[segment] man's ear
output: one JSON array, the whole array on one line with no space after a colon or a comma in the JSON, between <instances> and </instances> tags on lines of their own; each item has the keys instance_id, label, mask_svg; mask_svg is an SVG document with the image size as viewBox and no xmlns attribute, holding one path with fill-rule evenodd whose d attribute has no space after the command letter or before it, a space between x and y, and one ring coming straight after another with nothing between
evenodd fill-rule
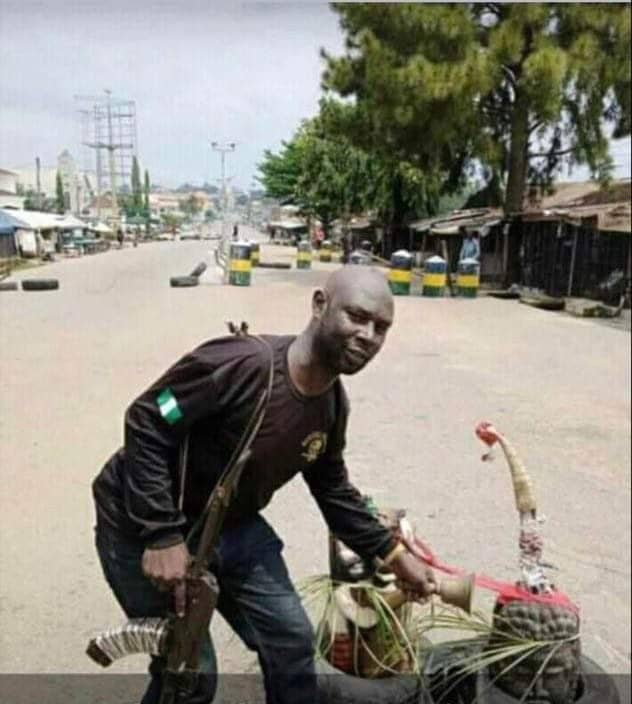
<instances>
[{"instance_id":1,"label":"man's ear","mask_svg":"<svg viewBox=\"0 0 632 704\"><path fill-rule=\"evenodd\" d=\"M312 313L314 318L318 319L322 318L327 308L328 303L328 299L327 294L325 290L321 288L314 290L312 301Z\"/></svg>"}]
</instances>

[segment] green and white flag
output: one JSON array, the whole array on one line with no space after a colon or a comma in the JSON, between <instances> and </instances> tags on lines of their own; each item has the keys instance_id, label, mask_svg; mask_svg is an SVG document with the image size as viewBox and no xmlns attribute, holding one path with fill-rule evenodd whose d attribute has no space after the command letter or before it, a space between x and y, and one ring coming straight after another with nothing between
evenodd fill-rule
<instances>
[{"instance_id":1,"label":"green and white flag","mask_svg":"<svg viewBox=\"0 0 632 704\"><path fill-rule=\"evenodd\" d=\"M183 418L183 414L172 392L169 388L165 388L157 397L156 400L158 404L161 415L171 426Z\"/></svg>"}]
</instances>

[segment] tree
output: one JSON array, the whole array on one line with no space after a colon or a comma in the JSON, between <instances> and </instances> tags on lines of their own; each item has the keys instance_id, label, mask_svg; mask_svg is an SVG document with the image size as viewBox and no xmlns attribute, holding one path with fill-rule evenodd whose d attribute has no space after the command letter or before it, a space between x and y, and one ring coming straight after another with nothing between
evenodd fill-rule
<instances>
[{"instance_id":1,"label":"tree","mask_svg":"<svg viewBox=\"0 0 632 704\"><path fill-rule=\"evenodd\" d=\"M301 139L301 128L289 142L283 141L281 148L276 154L269 150L265 150L262 162L257 166L260 173L258 179L265 189L267 196L282 201L293 200L296 196L298 181L302 173L302 167L304 155L304 145Z\"/></svg>"},{"instance_id":2,"label":"tree","mask_svg":"<svg viewBox=\"0 0 632 704\"><path fill-rule=\"evenodd\" d=\"M265 152L263 162L259 165L260 179L268 196L298 205L304 214L318 218L327 234L333 220L341 219L344 227L353 215L368 210L376 211L378 218L388 226L388 237L392 237L400 229L405 219L428 214L433 202L429 197L429 182L421 170L406 161L397 161L381 153L369 153L353 145L350 140L330 128L330 118L337 107L329 106L329 114L303 122L290 142L283 142L279 153Z\"/></svg>"},{"instance_id":3,"label":"tree","mask_svg":"<svg viewBox=\"0 0 632 704\"><path fill-rule=\"evenodd\" d=\"M175 233L176 228L179 226L183 219L183 215L171 212L165 212L161 214L161 219L164 226L168 229Z\"/></svg>"},{"instance_id":4,"label":"tree","mask_svg":"<svg viewBox=\"0 0 632 704\"><path fill-rule=\"evenodd\" d=\"M136 216L141 215L143 207L143 198L139 164L136 156L134 156L132 161L131 180L131 208Z\"/></svg>"},{"instance_id":5,"label":"tree","mask_svg":"<svg viewBox=\"0 0 632 704\"><path fill-rule=\"evenodd\" d=\"M365 155L341 138L331 141L317 119L305 120L289 142L283 142L281 150L276 154L267 149L259 168L261 175L259 179L265 188L267 196L298 205L305 216L318 218L327 234L333 220L340 217L348 219L353 212L362 208L366 181L362 176L366 163Z\"/></svg>"},{"instance_id":6,"label":"tree","mask_svg":"<svg viewBox=\"0 0 632 704\"><path fill-rule=\"evenodd\" d=\"M190 194L188 197L179 201L179 209L186 215L190 217L195 215L202 211L204 206L203 201L199 197L194 194Z\"/></svg>"},{"instance_id":7,"label":"tree","mask_svg":"<svg viewBox=\"0 0 632 704\"><path fill-rule=\"evenodd\" d=\"M65 210L66 201L61 173L58 170L56 173L56 196L55 203L58 214L63 214Z\"/></svg>"},{"instance_id":8,"label":"tree","mask_svg":"<svg viewBox=\"0 0 632 704\"><path fill-rule=\"evenodd\" d=\"M150 214L150 209L149 196L151 187L149 173L147 169L145 169L144 174L143 199L143 205L146 216L149 218Z\"/></svg>"},{"instance_id":9,"label":"tree","mask_svg":"<svg viewBox=\"0 0 632 704\"><path fill-rule=\"evenodd\" d=\"M475 164L481 163L491 179L500 179L505 191L504 209L508 212L520 211L527 183L549 184L563 165L587 164L595 176L606 180L611 169L606 131L611 127L618 137L630 133L630 8L622 4L487 3L475 4L385 4L353 3L334 5L346 37L346 53L338 59L322 52L327 64L322 83L327 93L322 110L332 127L365 150L382 154L389 160L409 162L444 193L461 188ZM334 98L334 94L345 98L344 103Z\"/></svg>"}]
</instances>

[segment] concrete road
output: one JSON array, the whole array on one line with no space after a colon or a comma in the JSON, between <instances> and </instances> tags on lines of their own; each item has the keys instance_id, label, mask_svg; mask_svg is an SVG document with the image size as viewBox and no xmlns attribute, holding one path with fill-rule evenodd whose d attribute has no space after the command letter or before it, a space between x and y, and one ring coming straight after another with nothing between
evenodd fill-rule
<instances>
[{"instance_id":1,"label":"concrete road","mask_svg":"<svg viewBox=\"0 0 632 704\"><path fill-rule=\"evenodd\" d=\"M630 332L490 298L467 300L410 298L396 300L396 323L383 352L367 370L346 382L352 405L347 457L355 484L385 505L407 507L421 534L445 561L513 581L517 576L517 522L506 464L500 456L492 465L480 462L482 447L472 431L479 420L492 420L514 442L533 477L545 525L546 555L559 569L554 578L583 608L584 650L610 671L630 672ZM169 288L169 276L186 273L209 254L210 241L160 242L51 264L27 274L59 277L60 291L0 293L0 427L2 486L0 513L0 672L97 672L83 650L96 629L121 622L121 614L103 579L93 547L93 510L89 485L105 459L121 443L123 413L128 403L182 354L206 338L225 333L225 320L248 320L253 330L277 333L299 331L308 317L311 290L337 265L316 264L311 271L256 270L251 288L224 287L212 265L196 289ZM296 579L326 570L326 531L300 477L278 494L266 513L284 539L291 572ZM218 617L213 628L224 672L254 670L253 661ZM135 657L112 668L115 672L143 672L144 659ZM291 257L288 249L263 247L263 259ZM479 605L489 607L491 597L480 593Z\"/></svg>"}]
</instances>

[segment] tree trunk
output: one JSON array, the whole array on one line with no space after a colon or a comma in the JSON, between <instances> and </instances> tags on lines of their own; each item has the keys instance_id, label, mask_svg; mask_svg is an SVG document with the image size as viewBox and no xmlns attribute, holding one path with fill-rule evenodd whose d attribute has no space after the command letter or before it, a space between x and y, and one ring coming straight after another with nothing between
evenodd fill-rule
<instances>
[{"instance_id":1,"label":"tree trunk","mask_svg":"<svg viewBox=\"0 0 632 704\"><path fill-rule=\"evenodd\" d=\"M516 94L512 117L508 176L504 210L505 215L522 211L526 183L529 135L528 128L529 113L528 108L528 101L520 89L516 87Z\"/></svg>"}]
</instances>

